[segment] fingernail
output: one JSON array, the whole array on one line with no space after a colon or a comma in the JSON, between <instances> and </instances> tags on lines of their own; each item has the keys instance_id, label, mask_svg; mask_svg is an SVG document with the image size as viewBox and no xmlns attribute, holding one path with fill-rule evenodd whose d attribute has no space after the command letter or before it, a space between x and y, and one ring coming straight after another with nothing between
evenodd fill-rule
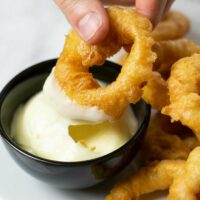
<instances>
[{"instance_id":1,"label":"fingernail","mask_svg":"<svg viewBox=\"0 0 200 200\"><path fill-rule=\"evenodd\" d=\"M90 40L96 33L101 26L102 24L102 20L100 16L95 12L91 12L87 14L79 21L78 26L78 30L81 37L86 41Z\"/></svg>"}]
</instances>

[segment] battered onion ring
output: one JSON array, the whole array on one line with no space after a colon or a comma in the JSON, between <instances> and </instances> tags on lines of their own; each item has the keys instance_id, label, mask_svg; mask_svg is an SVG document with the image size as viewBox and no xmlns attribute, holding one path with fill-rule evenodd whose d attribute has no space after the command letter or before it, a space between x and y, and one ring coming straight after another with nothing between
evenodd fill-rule
<instances>
[{"instance_id":1,"label":"battered onion ring","mask_svg":"<svg viewBox=\"0 0 200 200\"><path fill-rule=\"evenodd\" d=\"M154 70L160 73L164 79L167 79L169 76L171 70L171 66L177 61L182 58L190 56L194 54L195 53L200 53L200 46L187 39L179 39L177 40L173 40L156 42L154 46L153 47L153 51L156 52L157 56L156 62L154 64Z\"/></svg>"},{"instance_id":2,"label":"battered onion ring","mask_svg":"<svg viewBox=\"0 0 200 200\"><path fill-rule=\"evenodd\" d=\"M120 183L116 184L107 197L106 200L126 200L139 199L140 196L154 191L160 190L164 190L169 188L173 181L173 178L177 176L181 176L183 173L183 169L185 162L186 161L178 160L164 160L159 162L155 162L141 169L125 180Z\"/></svg>"},{"instance_id":3,"label":"battered onion ring","mask_svg":"<svg viewBox=\"0 0 200 200\"><path fill-rule=\"evenodd\" d=\"M158 24L152 33L154 40L158 42L163 41L173 40L182 38L189 30L190 28L190 23L188 17L183 14L179 12L175 11L169 11L165 16ZM126 46L126 47L129 53L129 46Z\"/></svg>"},{"instance_id":4,"label":"battered onion ring","mask_svg":"<svg viewBox=\"0 0 200 200\"><path fill-rule=\"evenodd\" d=\"M167 13L163 19L157 26L153 32L153 36L156 41L170 40L177 39L182 37L189 31L190 25L189 19L183 14L179 12L175 11L171 11Z\"/></svg>"},{"instance_id":5,"label":"battered onion ring","mask_svg":"<svg viewBox=\"0 0 200 200\"><path fill-rule=\"evenodd\" d=\"M172 64L173 64L180 59L185 57L190 56L196 53L200 53L200 46L197 45L191 41L186 39L179 39L177 40L172 40L166 41L156 42L153 47L153 51L157 54L157 59L155 63L153 69L157 72L153 72L153 73L151 77L143 89L143 93L142 98L144 99L146 103L151 104L152 107L158 110L160 110L165 106L169 104L169 93L167 84L164 79L168 78L170 74Z\"/></svg>"},{"instance_id":6,"label":"battered onion ring","mask_svg":"<svg viewBox=\"0 0 200 200\"><path fill-rule=\"evenodd\" d=\"M181 59L173 65L170 78L168 80L168 84L170 95L170 104L162 109L162 113L168 115L172 118L172 121L180 121L182 124L187 126L192 129L196 135L200 140L200 109L199 111L200 105L200 98L199 94L200 90L200 54L194 54L193 56Z\"/></svg>"},{"instance_id":7,"label":"battered onion ring","mask_svg":"<svg viewBox=\"0 0 200 200\"><path fill-rule=\"evenodd\" d=\"M151 105L154 108L158 110L160 110L165 106L169 104L169 100L168 89L166 81L162 78L161 74L157 72L152 72L152 73L146 84L142 89L142 97L145 101L146 103ZM129 54L125 53L118 59L117 63L121 65L123 64L128 55Z\"/></svg>"},{"instance_id":8,"label":"battered onion ring","mask_svg":"<svg viewBox=\"0 0 200 200\"><path fill-rule=\"evenodd\" d=\"M138 101L142 94L141 88L143 87L150 76L152 69L152 64L155 60L155 55L151 49L154 43L151 34L152 27L150 22L146 17L142 16L132 9L124 8L112 7L107 9L110 20L110 32L104 42L98 45L93 46L89 45L82 41L74 31L71 31L68 36L62 53L56 65L54 73L56 81L68 97L77 103L84 106L96 106L114 119L119 118L129 103L134 103ZM105 59L118 51L121 47L121 46L135 42L129 55L124 64L120 73L115 82L112 83L106 87L100 87L99 85L88 71L91 66L104 63Z\"/></svg>"},{"instance_id":9,"label":"battered onion ring","mask_svg":"<svg viewBox=\"0 0 200 200\"><path fill-rule=\"evenodd\" d=\"M200 53L200 46L197 45L191 41L186 39L180 39L176 40L172 40L166 41L156 42L153 47L153 51L157 54L157 58L153 68L156 72L153 72L152 75L143 89L143 93L142 98L155 109L160 110L165 106L169 104L169 93L168 89L167 84L164 79L168 78L170 73L172 64L173 64L178 60L184 57L190 56L196 53ZM119 59L118 63L120 63L120 64L125 60L126 54Z\"/></svg>"},{"instance_id":10,"label":"battered onion ring","mask_svg":"<svg viewBox=\"0 0 200 200\"><path fill-rule=\"evenodd\" d=\"M151 161L156 160L170 159L174 160L181 159L187 159L189 154L194 147L199 146L199 142L193 135L192 131L186 127L177 122L176 123L172 123L170 122L170 118L159 113L157 113L153 118L150 123L144 142L144 145L142 149L143 154L146 155L146 152L148 152L147 159Z\"/></svg>"},{"instance_id":11,"label":"battered onion ring","mask_svg":"<svg viewBox=\"0 0 200 200\"><path fill-rule=\"evenodd\" d=\"M182 58L190 56L196 53L200 53L200 46L196 44L192 41L184 38L180 38L182 39L164 41L160 41L155 43L153 47L153 51L156 53L157 57L156 61L154 65L153 69L161 74L164 79L168 79L171 70L171 66L177 61ZM117 63L122 64L123 64L129 54L125 53L118 59ZM127 45L124 49L129 53L130 49Z\"/></svg>"},{"instance_id":12,"label":"battered onion ring","mask_svg":"<svg viewBox=\"0 0 200 200\"><path fill-rule=\"evenodd\" d=\"M143 194L144 194L159 190L164 190L170 188L169 193L168 200L198 200L197 194L199 196L200 188L200 161L199 157L200 153L200 147L196 147L189 155L187 161L179 160L164 160L159 162L155 162L141 169L130 177L114 186L110 193L105 200L130 200L134 198L138 199Z\"/></svg>"},{"instance_id":13,"label":"battered onion ring","mask_svg":"<svg viewBox=\"0 0 200 200\"><path fill-rule=\"evenodd\" d=\"M199 194L200 190L200 147L197 147L191 152L186 163L184 167L184 172L182 176L177 176L174 181L171 187L170 188L168 199L169 200L185 200L183 199L190 200L196 200L200 199L195 195Z\"/></svg>"}]
</instances>

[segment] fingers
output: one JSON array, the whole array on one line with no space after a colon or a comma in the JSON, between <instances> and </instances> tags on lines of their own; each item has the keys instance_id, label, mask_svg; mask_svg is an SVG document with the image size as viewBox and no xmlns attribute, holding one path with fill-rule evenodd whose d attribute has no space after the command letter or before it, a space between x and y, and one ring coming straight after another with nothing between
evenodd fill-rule
<instances>
[{"instance_id":1,"label":"fingers","mask_svg":"<svg viewBox=\"0 0 200 200\"><path fill-rule=\"evenodd\" d=\"M137 11L144 15L148 17L152 22L154 26L158 23L164 13L168 11L174 1L175 0L101 0L104 4L111 5L115 5L132 6L136 4Z\"/></svg>"},{"instance_id":2,"label":"fingers","mask_svg":"<svg viewBox=\"0 0 200 200\"><path fill-rule=\"evenodd\" d=\"M154 26L158 23L162 16L164 12L167 5L167 0L136 0L135 5L136 3L136 8L138 11L139 12L150 19L152 22Z\"/></svg>"},{"instance_id":3,"label":"fingers","mask_svg":"<svg viewBox=\"0 0 200 200\"><path fill-rule=\"evenodd\" d=\"M149 18L152 22L154 26L158 23L164 13L168 11L173 1L174 0L115 0L59 0L54 0L63 12L72 26L78 33L82 39L91 44L95 44L101 42L105 38L108 33L109 29L109 21L105 10L103 4L115 4L121 5L132 6L136 4L137 11Z\"/></svg>"},{"instance_id":4,"label":"fingers","mask_svg":"<svg viewBox=\"0 0 200 200\"><path fill-rule=\"evenodd\" d=\"M109 23L106 11L103 7L102 3L98 0L55 0L56 3L60 8L70 23L73 27L78 33L82 39L91 44L95 44L101 42L106 36L109 30Z\"/></svg>"},{"instance_id":5,"label":"fingers","mask_svg":"<svg viewBox=\"0 0 200 200\"><path fill-rule=\"evenodd\" d=\"M168 1L165 8L164 13L168 12L174 1L175 0L168 0Z\"/></svg>"},{"instance_id":6,"label":"fingers","mask_svg":"<svg viewBox=\"0 0 200 200\"><path fill-rule=\"evenodd\" d=\"M167 12L171 6L174 1L175 0L100 0L105 4L110 5L114 4L115 5L132 6L136 4L137 11L149 18L152 22L154 26L159 22L163 14Z\"/></svg>"}]
</instances>

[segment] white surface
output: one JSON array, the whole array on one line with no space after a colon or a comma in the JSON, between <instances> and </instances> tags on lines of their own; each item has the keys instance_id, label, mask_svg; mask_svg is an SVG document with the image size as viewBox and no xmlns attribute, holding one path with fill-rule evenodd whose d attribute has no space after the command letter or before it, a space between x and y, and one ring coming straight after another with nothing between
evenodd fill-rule
<instances>
[{"instance_id":1,"label":"white surface","mask_svg":"<svg viewBox=\"0 0 200 200\"><path fill-rule=\"evenodd\" d=\"M15 1L11 0L1 0L0 7L0 77L0 89L16 74L26 67L41 61L52 58L57 57L62 48L64 40L64 34L66 34L69 27L61 13L54 4L52 0L19 0ZM0 141L0 200L41 200L45 199L52 200L103 200L105 195L109 189L109 183L88 190L78 190L73 191L56 189L48 186L38 181L31 177L19 168L11 158ZM189 16L192 21L192 26L191 31L188 37L200 43L200 28L199 23L200 0L176 0L174 7L178 10L185 12ZM147 199L161 200L163 195L164 194L160 193L155 196Z\"/></svg>"}]
</instances>

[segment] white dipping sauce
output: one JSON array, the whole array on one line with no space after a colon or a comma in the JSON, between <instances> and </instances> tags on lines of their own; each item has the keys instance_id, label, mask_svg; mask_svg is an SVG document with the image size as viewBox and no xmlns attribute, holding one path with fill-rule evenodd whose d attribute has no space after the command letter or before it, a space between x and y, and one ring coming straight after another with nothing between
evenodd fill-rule
<instances>
[{"instance_id":1,"label":"white dipping sauce","mask_svg":"<svg viewBox=\"0 0 200 200\"><path fill-rule=\"evenodd\" d=\"M47 159L59 161L78 161L87 160L103 156L117 149L127 142L137 130L138 125L130 106L124 113L120 120L114 122L109 120L111 118L96 107L92 107L82 106L70 100L61 89L54 79L53 70L45 82L43 90L31 98L25 105L21 105L17 110L14 116L11 128L11 137L24 149L33 154Z\"/></svg>"},{"instance_id":2,"label":"white dipping sauce","mask_svg":"<svg viewBox=\"0 0 200 200\"><path fill-rule=\"evenodd\" d=\"M117 149L130 139L137 129L137 122L131 109L127 109L121 119L115 122L105 122L97 124L93 123L88 124L88 122L84 121L72 120L63 116L55 110L42 91L31 98L26 104L19 107L14 116L11 129L11 137L23 148L33 154L47 159L61 161L76 161L87 160L105 155Z\"/></svg>"}]
</instances>

